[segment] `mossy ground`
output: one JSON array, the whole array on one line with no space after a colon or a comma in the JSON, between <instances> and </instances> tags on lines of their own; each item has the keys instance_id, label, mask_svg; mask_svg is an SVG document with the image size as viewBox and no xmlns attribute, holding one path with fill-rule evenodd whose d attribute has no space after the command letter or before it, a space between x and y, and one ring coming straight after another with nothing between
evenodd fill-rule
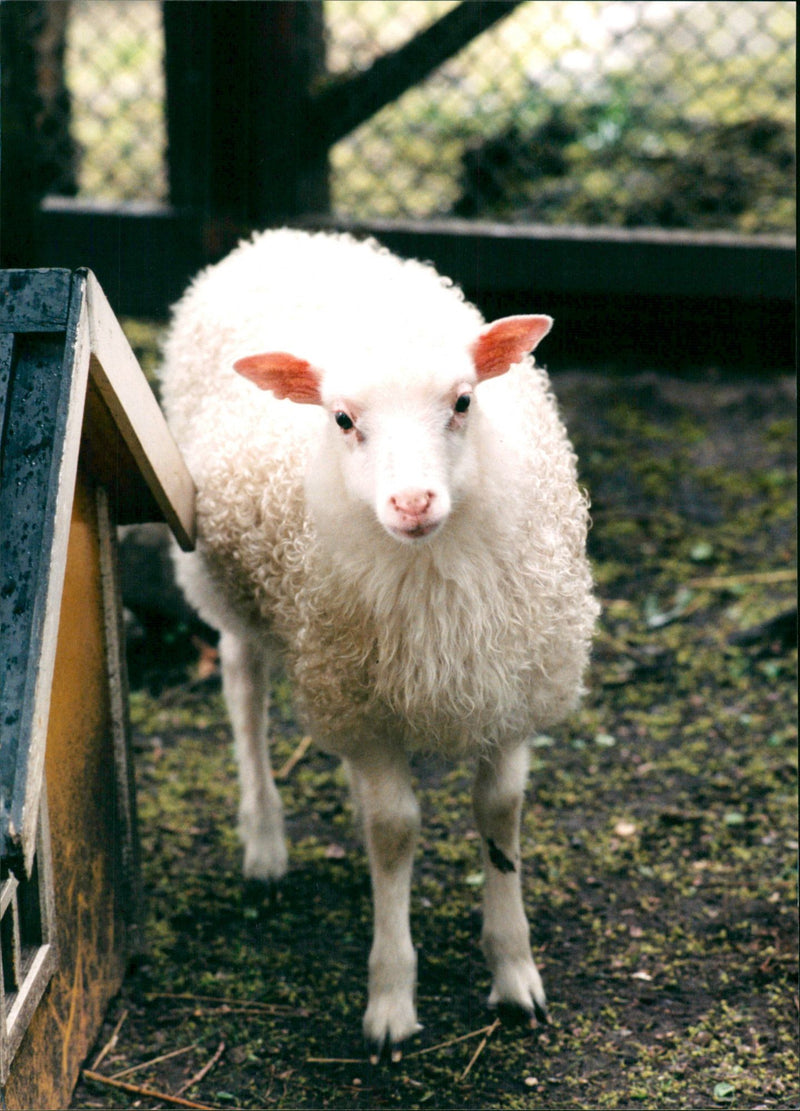
<instances>
[{"instance_id":1,"label":"mossy ground","mask_svg":"<svg viewBox=\"0 0 800 1111\"><path fill-rule=\"evenodd\" d=\"M370 1067L360 1037L372 916L366 864L337 762L311 749L281 784L292 845L289 877L266 897L247 890L239 877L235 773L218 678L200 679L193 663L172 670L165 690L154 659L132 696L146 907L147 950L111 1007L96 1053L119 1031L98 1069L142 1088L175 1093L225 1046L211 1070L183 1096L212 1107L275 1108L792 1108L798 1106L796 647L792 622L773 622L796 604L794 395L788 380L563 374L554 381L594 504L590 545L604 610L584 705L567 726L533 742L531 783L524 825L525 888L535 954L549 993L552 1025L529 1030L495 1027L484 1002L490 986L479 949L481 873L469 799L470 769L425 761L417 769L424 818L412 900L412 926L419 953L419 1007L424 1029L397 1066ZM285 682L276 688L275 767L290 758L301 738ZM72 1108L168 1105L83 1080Z\"/></svg>"}]
</instances>

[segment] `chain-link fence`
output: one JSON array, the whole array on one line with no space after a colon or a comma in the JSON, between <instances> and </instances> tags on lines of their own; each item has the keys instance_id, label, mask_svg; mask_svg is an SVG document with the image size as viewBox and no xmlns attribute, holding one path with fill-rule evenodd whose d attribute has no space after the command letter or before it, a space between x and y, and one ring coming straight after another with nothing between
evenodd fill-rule
<instances>
[{"instance_id":1,"label":"chain-link fence","mask_svg":"<svg viewBox=\"0 0 800 1111\"><path fill-rule=\"evenodd\" d=\"M72 0L67 30L65 64L67 84L71 94L72 134L78 148L79 165L78 180L79 195L104 200L167 200L164 45L160 3L155 0Z\"/></svg>"},{"instance_id":2,"label":"chain-link fence","mask_svg":"<svg viewBox=\"0 0 800 1111\"><path fill-rule=\"evenodd\" d=\"M521 222L707 228L757 232L794 230L795 3L779 2L529 0L329 150L333 215L360 219L458 217ZM163 46L160 5L150 0L73 0L67 32L66 73L72 97L72 129L80 149L78 182L80 195L118 199L166 199ZM397 49L457 5L450 0L329 0L324 4L326 68L333 79L367 68L380 54Z\"/></svg>"},{"instance_id":3,"label":"chain-link fence","mask_svg":"<svg viewBox=\"0 0 800 1111\"><path fill-rule=\"evenodd\" d=\"M794 132L794 3L528 2L425 81L332 150L334 204L339 211L424 217L434 214L544 222L727 228L749 231L793 228ZM374 3L332 3L336 18L329 18L331 68L340 69L391 44L414 8L415 20L440 14L450 4L395 4L392 18L379 23Z\"/></svg>"}]
</instances>

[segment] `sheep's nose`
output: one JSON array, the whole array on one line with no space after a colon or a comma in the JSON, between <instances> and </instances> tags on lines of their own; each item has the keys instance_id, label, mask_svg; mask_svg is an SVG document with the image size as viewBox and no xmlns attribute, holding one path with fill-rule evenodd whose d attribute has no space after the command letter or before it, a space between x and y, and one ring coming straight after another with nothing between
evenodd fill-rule
<instances>
[{"instance_id":1,"label":"sheep's nose","mask_svg":"<svg viewBox=\"0 0 800 1111\"><path fill-rule=\"evenodd\" d=\"M428 511L435 498L435 492L418 489L408 489L390 497L390 505L401 515L411 518L422 518Z\"/></svg>"},{"instance_id":2,"label":"sheep's nose","mask_svg":"<svg viewBox=\"0 0 800 1111\"><path fill-rule=\"evenodd\" d=\"M404 541L415 541L431 535L438 530L448 516L450 505L446 490L437 491L418 487L410 487L387 496L383 510L378 515L380 521L390 534Z\"/></svg>"},{"instance_id":3,"label":"sheep's nose","mask_svg":"<svg viewBox=\"0 0 800 1111\"><path fill-rule=\"evenodd\" d=\"M404 541L415 541L436 532L447 516L447 499L439 496L433 491L420 488L409 488L390 496L387 500L386 512L381 519L383 524L392 535Z\"/></svg>"}]
</instances>

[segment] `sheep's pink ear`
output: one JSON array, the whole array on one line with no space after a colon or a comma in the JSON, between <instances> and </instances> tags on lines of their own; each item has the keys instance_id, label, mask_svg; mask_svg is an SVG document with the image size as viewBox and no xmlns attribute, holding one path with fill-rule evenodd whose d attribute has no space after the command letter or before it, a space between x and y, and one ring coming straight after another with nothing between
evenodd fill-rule
<instances>
[{"instance_id":1,"label":"sheep's pink ear","mask_svg":"<svg viewBox=\"0 0 800 1111\"><path fill-rule=\"evenodd\" d=\"M308 362L285 352L273 352L244 357L234 362L234 369L262 389L271 391L278 399L288 399L298 403L321 404L320 385L320 373Z\"/></svg>"},{"instance_id":2,"label":"sheep's pink ear","mask_svg":"<svg viewBox=\"0 0 800 1111\"><path fill-rule=\"evenodd\" d=\"M502 318L486 326L472 346L471 353L479 381L502 375L532 351L552 327L553 321L551 317L543 315L520 315Z\"/></svg>"}]
</instances>

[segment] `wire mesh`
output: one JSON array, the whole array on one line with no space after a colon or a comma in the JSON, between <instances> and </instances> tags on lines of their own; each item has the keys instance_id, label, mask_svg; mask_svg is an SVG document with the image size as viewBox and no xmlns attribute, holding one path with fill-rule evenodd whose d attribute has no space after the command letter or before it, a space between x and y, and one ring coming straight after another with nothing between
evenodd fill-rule
<instances>
[{"instance_id":1,"label":"wire mesh","mask_svg":"<svg viewBox=\"0 0 800 1111\"><path fill-rule=\"evenodd\" d=\"M167 200L164 45L160 3L150 0L72 0L66 38L65 73L71 96L72 134L79 150L78 197L114 201L147 200Z\"/></svg>"},{"instance_id":2,"label":"wire mesh","mask_svg":"<svg viewBox=\"0 0 800 1111\"><path fill-rule=\"evenodd\" d=\"M331 150L333 205L344 215L421 218L450 215L510 221L731 229L745 232L791 230L794 225L795 4L791 3L621 2L527 2L432 75ZM406 37L453 6L447 3L394 4L376 34L377 5L361 0L328 4L329 64L334 71L369 62L374 52L397 44L404 24Z\"/></svg>"},{"instance_id":3,"label":"wire mesh","mask_svg":"<svg viewBox=\"0 0 800 1111\"><path fill-rule=\"evenodd\" d=\"M360 219L456 217L505 221L728 229L749 233L794 230L795 3L769 2L529 0L329 150L333 214ZM81 149L78 183L81 196L166 199L163 51L160 5L151 0L73 0L67 42L67 74L72 97L73 134ZM325 0L325 61L331 79L343 79L414 37L456 5L455 0Z\"/></svg>"}]
</instances>

